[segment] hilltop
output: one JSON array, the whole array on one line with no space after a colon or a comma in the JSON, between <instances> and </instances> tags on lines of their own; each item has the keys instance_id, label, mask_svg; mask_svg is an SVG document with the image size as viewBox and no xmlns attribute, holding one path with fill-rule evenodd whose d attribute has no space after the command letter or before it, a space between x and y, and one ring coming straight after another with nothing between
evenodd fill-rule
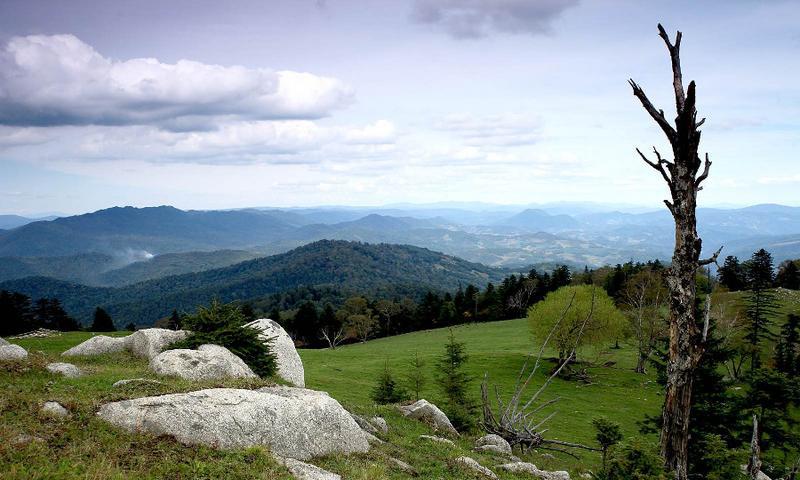
<instances>
[{"instance_id":1,"label":"hilltop","mask_svg":"<svg viewBox=\"0 0 800 480\"><path fill-rule=\"evenodd\" d=\"M329 288L343 295L356 294L384 297L406 296L419 298L428 291L453 291L460 285L473 284L479 286L503 279L504 271L421 248L404 245L372 244L325 240L306 245L285 253L238 263L230 266L201 272L170 276L117 288L92 287L41 277L30 277L0 283L0 289L21 292L33 298L54 297L61 300L68 312L80 320L86 321L96 306L106 308L120 326L130 322L145 326L168 314L174 309L190 311L216 297L223 301L252 300L277 292L283 292L302 287Z\"/></svg>"}]
</instances>

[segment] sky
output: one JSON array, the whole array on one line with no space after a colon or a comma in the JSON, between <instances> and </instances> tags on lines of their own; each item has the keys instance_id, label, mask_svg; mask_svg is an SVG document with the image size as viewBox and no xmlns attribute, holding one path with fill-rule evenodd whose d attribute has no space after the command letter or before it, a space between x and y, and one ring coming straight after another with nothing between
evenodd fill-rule
<instances>
[{"instance_id":1,"label":"sky","mask_svg":"<svg viewBox=\"0 0 800 480\"><path fill-rule=\"evenodd\" d=\"M669 192L659 175L640 160L634 149L670 151L661 133L632 94L627 79L634 78L658 107L674 118L669 57L655 27L660 21L671 34L681 29L684 79L697 81L699 117L707 117L700 148L714 162L699 203L706 206L769 203L800 205L800 21L800 2L771 0L653 2L636 0L420 0L86 1L1 0L0 5L0 213L35 215L50 212L79 213L120 205L147 206L168 204L188 210L262 206L369 205L457 201L520 204L566 201L613 202L658 207Z\"/></svg>"}]
</instances>

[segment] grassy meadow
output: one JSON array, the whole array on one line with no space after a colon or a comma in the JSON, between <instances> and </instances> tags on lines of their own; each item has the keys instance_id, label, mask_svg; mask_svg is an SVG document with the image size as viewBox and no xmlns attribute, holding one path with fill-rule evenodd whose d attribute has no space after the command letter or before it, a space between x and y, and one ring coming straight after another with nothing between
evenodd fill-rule
<instances>
[{"instance_id":1,"label":"grassy meadow","mask_svg":"<svg viewBox=\"0 0 800 480\"><path fill-rule=\"evenodd\" d=\"M15 479L91 478L96 479L151 478L201 479L280 479L292 477L262 448L222 452L205 447L185 447L170 438L128 433L105 424L93 415L101 404L116 400L215 387L254 388L274 382L270 380L238 380L198 383L172 378L157 378L163 385L134 385L121 388L111 388L116 380L141 377L155 379L144 360L125 353L86 358L74 357L68 359L87 374L79 379L66 379L43 369L47 362L66 360L59 354L93 335L88 332L73 332L47 338L12 340L31 352L28 361L0 365L0 478ZM456 448L419 440L419 435L432 433L426 425L403 418L392 406L374 406L369 397L379 372L388 364L401 383L415 351L425 363L427 382L421 395L435 403L442 398L433 379L436 361L450 332L444 329L413 333L340 347L335 350L299 350L306 369L307 387L327 391L354 413L384 415L390 426L386 444L373 447L369 454L316 459L313 463L349 479L410 478L387 462L388 455L411 463L423 478L474 479L471 474L448 463L459 455L469 455L488 467L502 463L502 459L470 451L477 433L456 439ZM647 413L657 413L661 399L652 377L633 374L634 349L624 346L619 350L585 352L583 359L614 365L590 368L592 384L556 380L548 390L546 398L562 397L555 408L560 411L550 423L550 435L554 438L592 444L591 419L602 415L620 421L627 436L637 435L637 422ZM453 331L458 340L466 343L469 371L475 378L472 389L477 402L479 394L479 379L485 371L502 392L510 392L521 364L534 343L525 319L455 327ZM599 456L591 452L580 452L581 462L556 454L555 459L532 452L521 456L545 469L567 469L577 473L598 464ZM54 419L38 413L42 402L58 401L73 413L69 419ZM14 444L18 435L33 435L44 439L23 445ZM546 377L544 368L533 383L537 385ZM525 478L509 474L497 473L504 479Z\"/></svg>"}]
</instances>

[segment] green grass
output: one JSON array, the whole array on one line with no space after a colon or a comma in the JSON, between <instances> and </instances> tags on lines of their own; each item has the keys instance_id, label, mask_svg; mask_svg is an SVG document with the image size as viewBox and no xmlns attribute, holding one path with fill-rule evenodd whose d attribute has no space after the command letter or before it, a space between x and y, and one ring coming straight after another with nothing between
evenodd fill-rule
<instances>
[{"instance_id":1,"label":"green grass","mask_svg":"<svg viewBox=\"0 0 800 480\"><path fill-rule=\"evenodd\" d=\"M594 445L592 419L604 416L619 422L626 437L640 436L638 424L645 416L659 413L663 398L653 376L634 373L636 350L624 344L621 349L597 349L585 352L578 358L599 365L588 369L592 384L557 379L547 388L544 398L560 397L560 401L549 411L558 410L556 416L548 422L548 438ZM360 344L348 345L332 350L299 350L305 366L307 387L327 391L345 405L356 410L369 408L371 391L379 374L387 364L397 379L402 381L416 352L426 363L427 383L420 395L436 404L443 399L435 381L436 361L442 353L449 334L448 329L438 329L379 339ZM452 329L457 340L465 343L469 357L467 369L474 378L472 389L475 401L479 401L479 385L484 373L489 373L489 385L497 385L505 398L513 391L518 373L527 355L537 344L531 336L526 319L456 326ZM579 463L585 467L594 468L600 461L599 455L580 451L581 461L560 455L553 461L534 454L530 457L537 465L571 470ZM530 384L535 388L542 384L553 364L548 361ZM598 366L607 362L616 362L608 367Z\"/></svg>"},{"instance_id":2,"label":"green grass","mask_svg":"<svg viewBox=\"0 0 800 480\"><path fill-rule=\"evenodd\" d=\"M112 383L123 378L156 378L148 369L146 361L125 353L86 358L74 357L69 360L88 374L78 379L66 379L45 371L45 363L63 360L60 353L90 337L90 333L74 332L52 337L14 341L29 350L31 356L25 362L0 365L0 478L19 479L83 478L270 479L292 478L263 448L228 451L183 446L170 438L128 433L108 425L94 416L98 406L110 401L220 386L254 388L272 382L268 380L197 383L171 378L158 378L164 385L141 385L112 389ZM386 444L374 447L368 454L315 459L313 463L350 479L409 478L386 461L389 455L412 464L423 478L471 479L473 475L448 463L459 455L469 455L490 468L503 460L471 451L475 434L456 439L456 448L422 441L418 436L432 433L426 425L402 417L393 406L374 406L368 396L385 361L400 378L415 352L427 363L428 382L422 395L435 403L442 400L432 376L436 359L441 353L449 331L431 330L342 347L332 350L301 350L308 387L327 391L352 411L366 415L381 414L391 425ZM633 374L634 351L629 347L617 350L587 352L582 358L600 363L615 361L612 367L591 367L592 385L556 380L547 393L547 399L557 395L563 398L555 408L560 411L550 423L550 437L592 444L591 419L602 415L620 421L627 436L637 435L637 420L657 412L662 399L652 377ZM521 363L534 343L524 319L455 327L456 338L467 345L469 371L476 379L471 388L477 401L479 379L485 371L504 394L510 392ZM567 469L575 473L595 467L600 458L592 452L581 453L581 462L558 455L553 460L532 452L521 456L545 469ZM59 401L73 413L68 420L56 420L39 415L40 404L49 400ZM21 447L11 444L18 434L37 435L46 441ZM533 382L538 386L549 366ZM502 479L525 478L498 473Z\"/></svg>"}]
</instances>

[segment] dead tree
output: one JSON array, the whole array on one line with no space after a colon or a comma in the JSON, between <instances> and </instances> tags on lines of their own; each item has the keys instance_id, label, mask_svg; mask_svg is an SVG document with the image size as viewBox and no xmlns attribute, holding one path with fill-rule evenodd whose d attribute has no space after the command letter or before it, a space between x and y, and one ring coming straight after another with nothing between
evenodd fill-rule
<instances>
[{"instance_id":1,"label":"dead tree","mask_svg":"<svg viewBox=\"0 0 800 480\"><path fill-rule=\"evenodd\" d=\"M753 428L751 442L751 452L749 461L747 467L747 474L750 479L754 480L758 480L762 463L760 459L759 432L758 434L758 417L753 413Z\"/></svg>"},{"instance_id":2,"label":"dead tree","mask_svg":"<svg viewBox=\"0 0 800 480\"><path fill-rule=\"evenodd\" d=\"M559 451L578 458L567 449L574 448L597 451L597 449L580 444L545 438L544 434L548 431L543 425L557 413L556 410L545 416L542 411L558 402L558 398L541 401L540 396L570 361L563 362L550 374L546 380L531 396L528 400L523 402L523 398L528 386L540 367L543 354L553 334L563 321L575 298L574 294L540 348L532 368L528 371L532 355L528 355L518 375L514 391L506 404L502 398L499 389L495 387L497 413L490 399L488 384L488 374L485 375L481 387L483 415L483 426L486 432L502 436L512 447L517 446L524 450L531 448ZM593 315L595 300L593 291L590 310L582 324L573 348L567 359L573 359L584 329Z\"/></svg>"},{"instance_id":3,"label":"dead tree","mask_svg":"<svg viewBox=\"0 0 800 480\"><path fill-rule=\"evenodd\" d=\"M704 339L696 322L695 305L696 292L695 275L699 267L715 262L721 249L708 259L700 260L702 242L696 230L696 211L697 195L708 175L711 164L707 153L703 163L698 154L701 133L698 129L706 119L697 120L695 82L691 81L684 91L680 60L680 47L682 35L679 31L673 44L660 23L657 30L669 50L673 75L673 85L677 114L674 127L666 118L663 110L656 109L638 84L631 79L629 83L644 108L665 134L672 148L673 160L666 160L654 146L655 161L651 160L637 148L638 153L645 162L659 173L669 187L671 199L664 202L673 217L675 225L675 243L671 266L668 270L667 281L670 291L670 334L666 392L662 415L661 452L669 468L674 471L676 480L687 480L687 462L692 383L693 374L704 352Z\"/></svg>"}]
</instances>

